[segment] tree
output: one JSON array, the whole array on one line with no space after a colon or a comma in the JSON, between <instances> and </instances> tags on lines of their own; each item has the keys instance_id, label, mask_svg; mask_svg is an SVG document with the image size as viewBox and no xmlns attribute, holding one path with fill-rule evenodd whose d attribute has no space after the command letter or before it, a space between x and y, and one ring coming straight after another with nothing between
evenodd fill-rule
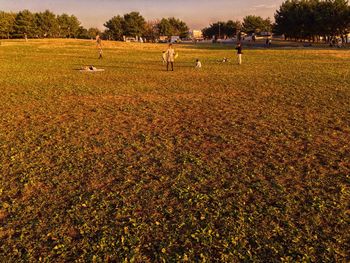
<instances>
[{"instance_id":1,"label":"tree","mask_svg":"<svg viewBox=\"0 0 350 263\"><path fill-rule=\"evenodd\" d=\"M73 15L70 16L66 14L61 14L63 15L58 16L57 21L58 19L59 29L59 33L60 37L69 38L73 37L77 37L79 32L80 27L80 23L78 19Z\"/></svg>"},{"instance_id":2,"label":"tree","mask_svg":"<svg viewBox=\"0 0 350 263\"><path fill-rule=\"evenodd\" d=\"M97 35L101 35L103 33L97 28L89 28L87 31L88 37L92 39L96 38Z\"/></svg>"},{"instance_id":3,"label":"tree","mask_svg":"<svg viewBox=\"0 0 350 263\"><path fill-rule=\"evenodd\" d=\"M228 37L233 37L237 35L237 34L240 30L242 26L240 21L234 21L230 20L225 24L224 31L225 35Z\"/></svg>"},{"instance_id":4,"label":"tree","mask_svg":"<svg viewBox=\"0 0 350 263\"><path fill-rule=\"evenodd\" d=\"M181 38L185 38L187 37L189 32L189 28L186 23L176 18L173 17L169 18L163 18L158 24L158 28L160 35L167 36L169 37L173 35L180 36Z\"/></svg>"},{"instance_id":5,"label":"tree","mask_svg":"<svg viewBox=\"0 0 350 263\"><path fill-rule=\"evenodd\" d=\"M172 28L173 34L174 35L181 36L179 37L184 38L188 37L189 32L189 28L186 23L177 18L171 17L172 18L168 18L168 20Z\"/></svg>"},{"instance_id":6,"label":"tree","mask_svg":"<svg viewBox=\"0 0 350 263\"><path fill-rule=\"evenodd\" d=\"M217 39L218 38L227 38L225 37L231 38L237 35L237 34L240 30L242 26L240 22L241 21L236 21L230 20L226 22L224 22L220 21L212 24L208 27L203 29L203 36L207 38L212 38L213 36Z\"/></svg>"},{"instance_id":7,"label":"tree","mask_svg":"<svg viewBox=\"0 0 350 263\"><path fill-rule=\"evenodd\" d=\"M27 38L37 37L41 38L45 37L49 37L53 38L58 37L90 38L91 32L89 34L88 30L81 26L80 22L76 16L64 14L55 16L55 14L48 10L37 13L32 13L26 9L16 14L4 12L0 11L0 38L8 38L12 37L17 38L29 37ZM98 29L95 29L94 31L101 33Z\"/></svg>"},{"instance_id":8,"label":"tree","mask_svg":"<svg viewBox=\"0 0 350 263\"><path fill-rule=\"evenodd\" d=\"M189 29L186 23L174 17L170 18L164 18L159 21L157 20L145 22L145 19L137 12L132 12L124 15L123 17L119 16L115 16L106 22L104 25L107 28L103 35L106 38L116 40L122 40L124 36L139 37L143 36L150 40L154 40L160 36L168 36L177 35L183 38L187 37Z\"/></svg>"},{"instance_id":9,"label":"tree","mask_svg":"<svg viewBox=\"0 0 350 263\"><path fill-rule=\"evenodd\" d=\"M70 19L68 15L64 13L64 14L58 16L57 18L59 26L59 36L64 38L69 37L70 32Z\"/></svg>"},{"instance_id":10,"label":"tree","mask_svg":"<svg viewBox=\"0 0 350 263\"><path fill-rule=\"evenodd\" d=\"M124 35L129 36L135 37L142 36L145 30L145 23L146 25L145 19L141 16L139 12L130 12L132 13L125 14L124 17L123 24L122 22L123 27L123 31Z\"/></svg>"},{"instance_id":11,"label":"tree","mask_svg":"<svg viewBox=\"0 0 350 263\"><path fill-rule=\"evenodd\" d=\"M80 26L75 37L79 39L90 39L90 36L88 30L82 26Z\"/></svg>"},{"instance_id":12,"label":"tree","mask_svg":"<svg viewBox=\"0 0 350 263\"><path fill-rule=\"evenodd\" d=\"M316 0L286 0L275 13L275 22L274 31L280 34L284 34L286 38L293 38L297 40L304 40L306 39L315 41L316 40L323 36L326 41L330 41L337 36L341 36L344 40L346 34L350 31L350 8L347 0L328 0L324 1Z\"/></svg>"},{"instance_id":13,"label":"tree","mask_svg":"<svg viewBox=\"0 0 350 263\"><path fill-rule=\"evenodd\" d=\"M203 36L206 38L210 38L214 37L216 39L220 38L225 35L224 34L222 30L224 29L226 23L220 21L212 24L208 27L203 29Z\"/></svg>"},{"instance_id":14,"label":"tree","mask_svg":"<svg viewBox=\"0 0 350 263\"><path fill-rule=\"evenodd\" d=\"M151 21L146 22L144 34L143 36L150 41L155 41L160 35L158 26L160 22L161 21L155 20Z\"/></svg>"},{"instance_id":15,"label":"tree","mask_svg":"<svg viewBox=\"0 0 350 263\"><path fill-rule=\"evenodd\" d=\"M46 12L40 13L36 13L35 16L36 32L39 37L56 37L59 33L59 26L56 15L48 10L44 11Z\"/></svg>"},{"instance_id":16,"label":"tree","mask_svg":"<svg viewBox=\"0 0 350 263\"><path fill-rule=\"evenodd\" d=\"M337 36L341 36L344 41L344 35L349 34L350 30L350 8L349 4L347 0L333 0L332 3L332 14L334 14L330 17L331 29L334 38L337 34Z\"/></svg>"},{"instance_id":17,"label":"tree","mask_svg":"<svg viewBox=\"0 0 350 263\"><path fill-rule=\"evenodd\" d=\"M119 15L113 17L104 24L104 25L107 29L104 34L104 35L109 36L106 38L113 40L122 40L124 35L123 28L124 19L120 16Z\"/></svg>"},{"instance_id":18,"label":"tree","mask_svg":"<svg viewBox=\"0 0 350 263\"><path fill-rule=\"evenodd\" d=\"M19 12L16 16L14 26L14 35L17 37L28 37L30 38L35 37L36 30L35 19L34 15L28 10L24 10Z\"/></svg>"},{"instance_id":19,"label":"tree","mask_svg":"<svg viewBox=\"0 0 350 263\"><path fill-rule=\"evenodd\" d=\"M71 14L69 21L69 37L73 37L74 38L78 37L79 33L81 29L80 22L76 16L72 15Z\"/></svg>"},{"instance_id":20,"label":"tree","mask_svg":"<svg viewBox=\"0 0 350 263\"><path fill-rule=\"evenodd\" d=\"M173 31L172 25L170 23L168 19L164 18L158 23L158 26L159 34L163 36L172 36L174 32Z\"/></svg>"},{"instance_id":21,"label":"tree","mask_svg":"<svg viewBox=\"0 0 350 263\"><path fill-rule=\"evenodd\" d=\"M16 15L13 13L9 13L1 11L0 14L0 38L10 38L10 34L12 34L13 33Z\"/></svg>"},{"instance_id":22,"label":"tree","mask_svg":"<svg viewBox=\"0 0 350 263\"><path fill-rule=\"evenodd\" d=\"M242 24L238 21L234 21L230 20L226 22L220 21L219 21L210 25L209 27L203 29L203 36L207 38L212 38L213 36L217 39L218 38L227 38L227 37L231 38L237 35L237 33L240 29Z\"/></svg>"},{"instance_id":23,"label":"tree","mask_svg":"<svg viewBox=\"0 0 350 263\"><path fill-rule=\"evenodd\" d=\"M243 18L243 23L242 30L247 33L251 33L270 32L272 29L272 23L270 19L269 18L265 19L259 16L249 15Z\"/></svg>"}]
</instances>

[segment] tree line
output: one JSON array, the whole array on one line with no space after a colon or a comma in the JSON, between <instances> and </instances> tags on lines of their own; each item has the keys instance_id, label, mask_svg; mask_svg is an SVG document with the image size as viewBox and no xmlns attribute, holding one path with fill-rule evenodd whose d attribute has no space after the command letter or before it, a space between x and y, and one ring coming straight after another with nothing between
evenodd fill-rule
<instances>
[{"instance_id":1,"label":"tree line","mask_svg":"<svg viewBox=\"0 0 350 263\"><path fill-rule=\"evenodd\" d=\"M113 40L123 40L123 36L140 37L144 37L150 40L154 40L162 36L168 36L177 35L182 38L186 38L188 36L189 28L186 23L178 19L173 17L169 18L163 18L160 20L146 21L144 17L138 12L131 12L122 16L118 15L113 17L104 24L106 30L104 33L105 38Z\"/></svg>"},{"instance_id":2,"label":"tree line","mask_svg":"<svg viewBox=\"0 0 350 263\"><path fill-rule=\"evenodd\" d=\"M90 36L88 30L81 26L80 22L76 16L67 14L57 15L48 10L37 13L33 13L28 10L24 10L17 13L11 13L0 11L0 38L87 38Z\"/></svg>"},{"instance_id":3,"label":"tree line","mask_svg":"<svg viewBox=\"0 0 350 263\"><path fill-rule=\"evenodd\" d=\"M184 38L188 36L189 28L186 23L174 17L168 18L163 18L160 20L146 21L144 17L138 12L127 13L122 16L118 15L113 17L104 23L106 30L103 32L96 28L91 28L87 29L83 27L76 16L67 14L57 15L48 10L37 13L33 13L28 10L24 10L17 13L0 11L0 38L90 38L94 38L97 34L106 39L115 40L123 40L124 36L131 37L144 37L150 40L154 40L162 36L167 36L178 35Z\"/></svg>"},{"instance_id":4,"label":"tree line","mask_svg":"<svg viewBox=\"0 0 350 263\"><path fill-rule=\"evenodd\" d=\"M203 36L207 38L231 38L236 36L239 32L243 32L251 34L258 34L262 32L271 32L273 25L269 18L265 19L259 16L249 15L243 18L243 22L239 21L234 21L230 20L226 22L220 21L222 22L217 22L212 24L208 27L203 29Z\"/></svg>"},{"instance_id":5,"label":"tree line","mask_svg":"<svg viewBox=\"0 0 350 263\"><path fill-rule=\"evenodd\" d=\"M350 7L347 0L286 0L276 12L275 17L274 32L278 34L284 34L287 39L317 41L321 40L321 38L327 42L331 41L337 36L342 37L344 42L345 37L350 31Z\"/></svg>"},{"instance_id":6,"label":"tree line","mask_svg":"<svg viewBox=\"0 0 350 263\"><path fill-rule=\"evenodd\" d=\"M350 32L350 8L348 0L286 0L276 11L274 24L269 18L265 19L259 16L250 15L243 18L243 22L230 20L226 22L217 22L212 24L208 27L203 29L203 33L206 38L219 38L232 37L236 36L239 32L252 33L258 34L262 32L272 32L276 34L283 35L287 39L299 40L318 41L322 40L329 43L337 37L341 37L344 43L350 40L347 36Z\"/></svg>"}]
</instances>

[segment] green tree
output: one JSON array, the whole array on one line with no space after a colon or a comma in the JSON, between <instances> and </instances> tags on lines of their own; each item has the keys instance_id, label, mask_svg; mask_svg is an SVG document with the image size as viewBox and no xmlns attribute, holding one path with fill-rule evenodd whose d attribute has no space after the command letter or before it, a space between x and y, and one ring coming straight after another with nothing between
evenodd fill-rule
<instances>
[{"instance_id":1,"label":"green tree","mask_svg":"<svg viewBox=\"0 0 350 263\"><path fill-rule=\"evenodd\" d=\"M104 24L105 27L107 28L105 32L104 31L105 38L107 38L111 40L122 40L123 38L124 33L123 30L123 25L124 19L120 16L119 15L113 17Z\"/></svg>"},{"instance_id":2,"label":"green tree","mask_svg":"<svg viewBox=\"0 0 350 263\"><path fill-rule=\"evenodd\" d=\"M123 24L122 22L123 27L123 31L124 35L129 36L137 37L138 36L142 36L145 30L145 26L146 22L144 18L140 14L139 12L130 12L132 13L125 14L124 17Z\"/></svg>"},{"instance_id":3,"label":"green tree","mask_svg":"<svg viewBox=\"0 0 350 263\"><path fill-rule=\"evenodd\" d=\"M173 17L169 18L163 18L158 24L158 28L160 35L167 36L171 37L170 36L174 35L179 36L182 38L186 38L187 37L189 32L189 28L185 22Z\"/></svg>"},{"instance_id":4,"label":"green tree","mask_svg":"<svg viewBox=\"0 0 350 263\"><path fill-rule=\"evenodd\" d=\"M16 14L12 13L9 13L1 11L0 14L0 38L10 38L10 34L12 34L14 30L14 26L15 22Z\"/></svg>"},{"instance_id":5,"label":"green tree","mask_svg":"<svg viewBox=\"0 0 350 263\"><path fill-rule=\"evenodd\" d=\"M82 26L80 26L77 32L75 37L79 39L90 39L90 36L88 30Z\"/></svg>"},{"instance_id":6,"label":"green tree","mask_svg":"<svg viewBox=\"0 0 350 263\"><path fill-rule=\"evenodd\" d=\"M177 18L171 17L172 18L168 18L168 20L172 28L173 34L174 35L181 36L179 37L184 38L188 37L189 32L189 28L186 23Z\"/></svg>"},{"instance_id":7,"label":"green tree","mask_svg":"<svg viewBox=\"0 0 350 263\"><path fill-rule=\"evenodd\" d=\"M237 34L240 30L242 26L240 21L234 21L231 20L227 21L224 28L224 32L227 37L233 37L237 35Z\"/></svg>"},{"instance_id":8,"label":"green tree","mask_svg":"<svg viewBox=\"0 0 350 263\"><path fill-rule=\"evenodd\" d=\"M344 35L348 34L350 31L350 9L349 2L346 0L333 0L332 3L332 14L333 14L330 18L331 29L333 37L337 36L341 36L344 41Z\"/></svg>"},{"instance_id":9,"label":"green tree","mask_svg":"<svg viewBox=\"0 0 350 263\"><path fill-rule=\"evenodd\" d=\"M39 37L57 37L59 32L59 26L56 15L48 10L44 11L46 12L40 13L36 13L35 16L36 32Z\"/></svg>"},{"instance_id":10,"label":"green tree","mask_svg":"<svg viewBox=\"0 0 350 263\"><path fill-rule=\"evenodd\" d=\"M224 38L226 37L231 38L237 35L238 31L240 30L242 26L240 21L236 21L230 20L226 22L224 22L220 21L212 24L208 27L203 29L202 32L203 32L203 36L207 38L211 38L215 35L215 38Z\"/></svg>"},{"instance_id":11,"label":"green tree","mask_svg":"<svg viewBox=\"0 0 350 263\"><path fill-rule=\"evenodd\" d=\"M69 21L70 29L69 33L69 37L77 38L79 35L81 28L80 24L81 24L77 17L73 15L71 15Z\"/></svg>"},{"instance_id":12,"label":"green tree","mask_svg":"<svg viewBox=\"0 0 350 263\"><path fill-rule=\"evenodd\" d=\"M59 15L57 19L58 20L59 28L59 33L60 37L69 38L73 37L78 37L79 32L80 28L80 23L76 16L72 15L70 16L66 14L61 14L63 15Z\"/></svg>"},{"instance_id":13,"label":"green tree","mask_svg":"<svg viewBox=\"0 0 350 263\"><path fill-rule=\"evenodd\" d=\"M17 37L21 38L26 37L31 38L36 36L35 33L36 33L35 16L28 10L24 10L19 12L16 16L14 26L14 36Z\"/></svg>"},{"instance_id":14,"label":"green tree","mask_svg":"<svg viewBox=\"0 0 350 263\"><path fill-rule=\"evenodd\" d=\"M340 36L344 39L346 34L348 34L350 30L350 8L347 0L328 0L324 1L316 0L286 0L275 13L275 22L274 31L280 34L284 34L286 38L293 38L297 40L304 40L306 39L314 41L322 36L328 41L332 40L335 36Z\"/></svg>"},{"instance_id":15,"label":"green tree","mask_svg":"<svg viewBox=\"0 0 350 263\"><path fill-rule=\"evenodd\" d=\"M270 32L272 29L272 23L270 19L269 18L265 19L261 18L263 17L253 15L249 15L243 18L243 23L242 30L247 33L251 33Z\"/></svg>"},{"instance_id":16,"label":"green tree","mask_svg":"<svg viewBox=\"0 0 350 263\"><path fill-rule=\"evenodd\" d=\"M301 36L299 35L301 29L300 24L301 18L299 14L298 6L296 1L291 1L287 0L289 1L284 2L276 12L275 17L275 24L274 29L275 33L282 34L284 34L286 39L290 38L294 38L296 39Z\"/></svg>"},{"instance_id":17,"label":"green tree","mask_svg":"<svg viewBox=\"0 0 350 263\"><path fill-rule=\"evenodd\" d=\"M159 34L163 36L172 36L174 33L173 28L168 19L164 18L158 23L158 26Z\"/></svg>"},{"instance_id":18,"label":"green tree","mask_svg":"<svg viewBox=\"0 0 350 263\"><path fill-rule=\"evenodd\" d=\"M70 31L70 20L69 15L68 15L64 13L64 14L58 16L57 18L59 26L59 36L64 38L69 37Z\"/></svg>"},{"instance_id":19,"label":"green tree","mask_svg":"<svg viewBox=\"0 0 350 263\"><path fill-rule=\"evenodd\" d=\"M216 39L220 39L226 36L226 32L227 26L226 22L220 21L217 22L212 24L208 27L203 29L203 36L207 38L211 38L213 37Z\"/></svg>"},{"instance_id":20,"label":"green tree","mask_svg":"<svg viewBox=\"0 0 350 263\"><path fill-rule=\"evenodd\" d=\"M103 33L97 28L89 28L87 31L89 38L93 38L92 39L96 38L97 35L101 35Z\"/></svg>"}]
</instances>

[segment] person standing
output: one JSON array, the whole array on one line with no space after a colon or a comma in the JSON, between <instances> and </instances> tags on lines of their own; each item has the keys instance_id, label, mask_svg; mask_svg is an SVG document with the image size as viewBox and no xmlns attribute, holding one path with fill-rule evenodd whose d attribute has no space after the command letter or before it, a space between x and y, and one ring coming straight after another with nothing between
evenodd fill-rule
<instances>
[{"instance_id":1,"label":"person standing","mask_svg":"<svg viewBox=\"0 0 350 263\"><path fill-rule=\"evenodd\" d=\"M99 59L102 59L103 57L103 53L102 46L100 46L99 49Z\"/></svg>"},{"instance_id":2,"label":"person standing","mask_svg":"<svg viewBox=\"0 0 350 263\"><path fill-rule=\"evenodd\" d=\"M96 43L97 47L101 47L102 46L102 42L101 38L99 34L97 34L96 37Z\"/></svg>"},{"instance_id":3,"label":"person standing","mask_svg":"<svg viewBox=\"0 0 350 263\"><path fill-rule=\"evenodd\" d=\"M172 44L169 44L169 46L165 54L166 54L167 70L168 72L169 70L169 65L171 65L171 70L174 71L174 65L175 55L175 51L172 46Z\"/></svg>"},{"instance_id":4,"label":"person standing","mask_svg":"<svg viewBox=\"0 0 350 263\"><path fill-rule=\"evenodd\" d=\"M102 59L103 57L102 42L101 38L98 33L96 36L96 44L99 51L99 59Z\"/></svg>"},{"instance_id":5,"label":"person standing","mask_svg":"<svg viewBox=\"0 0 350 263\"><path fill-rule=\"evenodd\" d=\"M242 63L242 48L241 43L238 43L235 49L237 50L238 64L241 65Z\"/></svg>"}]
</instances>

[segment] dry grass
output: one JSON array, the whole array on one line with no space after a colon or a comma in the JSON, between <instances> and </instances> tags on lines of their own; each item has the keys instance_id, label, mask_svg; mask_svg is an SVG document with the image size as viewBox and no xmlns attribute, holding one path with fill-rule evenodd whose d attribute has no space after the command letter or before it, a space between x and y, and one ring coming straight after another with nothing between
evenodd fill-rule
<instances>
[{"instance_id":1,"label":"dry grass","mask_svg":"<svg viewBox=\"0 0 350 263\"><path fill-rule=\"evenodd\" d=\"M294 50L245 50L242 67L235 64L234 52L229 46L213 47L182 45L176 47L180 55L174 72L166 72L161 62L161 52L166 45L104 43L104 60L97 60L98 54L93 42L72 40L27 41L5 42L0 47L1 74L0 113L0 258L2 262L46 261L51 262L119 262L123 261L146 262L205 261L232 262L244 261L263 262L349 262L350 130L349 50L300 49ZM107 71L95 74L84 74L75 69L92 64ZM204 66L202 70L194 70L194 60L200 58ZM224 57L232 58L226 65L217 62Z\"/></svg>"}]
</instances>

